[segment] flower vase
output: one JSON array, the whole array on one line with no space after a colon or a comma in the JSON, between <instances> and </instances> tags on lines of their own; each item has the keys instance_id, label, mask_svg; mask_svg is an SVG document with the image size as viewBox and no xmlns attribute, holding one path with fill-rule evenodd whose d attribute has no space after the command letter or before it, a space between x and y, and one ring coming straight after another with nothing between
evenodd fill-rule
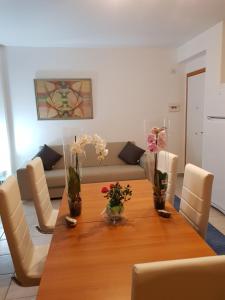
<instances>
[{"instance_id":1,"label":"flower vase","mask_svg":"<svg viewBox=\"0 0 225 300\"><path fill-rule=\"evenodd\" d=\"M166 192L167 188L167 174L165 171L164 173L159 170L155 169L154 180L153 191L154 207L156 210L160 210L165 209Z\"/></svg>"},{"instance_id":2,"label":"flower vase","mask_svg":"<svg viewBox=\"0 0 225 300\"><path fill-rule=\"evenodd\" d=\"M79 193L78 193L76 194L75 194L73 199L71 201L70 197L68 197L68 201L70 213L70 216L73 217L79 216L81 213L82 203L81 198Z\"/></svg>"},{"instance_id":3,"label":"flower vase","mask_svg":"<svg viewBox=\"0 0 225 300\"><path fill-rule=\"evenodd\" d=\"M121 221L123 217L123 214L122 216L124 209L124 208L123 204L122 204L115 206L111 207L110 204L108 204L105 210L105 211L107 218L107 219L110 223L115 224Z\"/></svg>"},{"instance_id":4,"label":"flower vase","mask_svg":"<svg viewBox=\"0 0 225 300\"><path fill-rule=\"evenodd\" d=\"M67 189L68 201L70 212L70 216L73 217L79 216L81 213L82 204L82 200L80 194L80 189L81 191L80 185L81 187L80 181L79 168L77 164L76 167L74 167L70 166L68 169L68 176L67 180L68 184Z\"/></svg>"},{"instance_id":5,"label":"flower vase","mask_svg":"<svg viewBox=\"0 0 225 300\"><path fill-rule=\"evenodd\" d=\"M166 194L162 195L153 194L154 204L154 208L157 210L161 210L165 209L165 195Z\"/></svg>"}]
</instances>

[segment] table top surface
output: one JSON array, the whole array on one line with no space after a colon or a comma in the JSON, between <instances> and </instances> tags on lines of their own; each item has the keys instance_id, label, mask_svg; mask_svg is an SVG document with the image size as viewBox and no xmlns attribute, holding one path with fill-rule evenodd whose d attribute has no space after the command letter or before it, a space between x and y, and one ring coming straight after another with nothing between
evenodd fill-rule
<instances>
[{"instance_id":1,"label":"table top surface","mask_svg":"<svg viewBox=\"0 0 225 300\"><path fill-rule=\"evenodd\" d=\"M167 219L159 216L153 206L151 183L147 180L121 181L121 185L130 183L133 193L132 199L125 204L125 221L117 225L111 225L106 223L101 213L105 208L107 201L101 192L101 187L109 184L103 183L86 184L82 186L82 215L77 217L78 223L75 228L69 228L65 226L64 218L68 213L67 197L65 192L59 210L59 214L41 282L37 298L39 300L63 299L90 300L125 300L131 298L131 282L132 266L136 263L215 255L213 251L205 242L168 202L165 208L171 212L171 217Z\"/></svg>"}]
</instances>

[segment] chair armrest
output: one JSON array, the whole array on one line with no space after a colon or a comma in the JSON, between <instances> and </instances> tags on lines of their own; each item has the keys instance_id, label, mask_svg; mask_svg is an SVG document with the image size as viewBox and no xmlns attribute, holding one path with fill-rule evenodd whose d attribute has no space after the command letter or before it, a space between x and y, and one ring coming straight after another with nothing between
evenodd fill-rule
<instances>
[{"instance_id":1,"label":"chair armrest","mask_svg":"<svg viewBox=\"0 0 225 300\"><path fill-rule=\"evenodd\" d=\"M22 201L23 200L32 200L32 195L30 183L28 175L27 170L26 168L21 168L17 170L17 178L20 191Z\"/></svg>"},{"instance_id":2,"label":"chair armrest","mask_svg":"<svg viewBox=\"0 0 225 300\"><path fill-rule=\"evenodd\" d=\"M154 155L151 153L146 151L141 157L140 160L140 166L145 169L146 178L152 182L153 182L154 178Z\"/></svg>"}]
</instances>

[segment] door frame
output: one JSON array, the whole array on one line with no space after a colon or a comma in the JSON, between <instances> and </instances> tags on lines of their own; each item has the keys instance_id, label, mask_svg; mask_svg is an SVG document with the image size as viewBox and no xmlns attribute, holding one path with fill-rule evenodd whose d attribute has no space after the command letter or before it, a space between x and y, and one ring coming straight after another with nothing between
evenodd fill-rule
<instances>
[{"instance_id":1,"label":"door frame","mask_svg":"<svg viewBox=\"0 0 225 300\"><path fill-rule=\"evenodd\" d=\"M184 161L184 165L186 165L187 161L186 163L187 149L187 117L188 101L188 78L194 76L198 75L202 73L204 73L206 72L206 68L204 67L205 68L198 69L194 71L190 72L186 74L186 104L185 111L186 109L185 116L185 146Z\"/></svg>"}]
</instances>

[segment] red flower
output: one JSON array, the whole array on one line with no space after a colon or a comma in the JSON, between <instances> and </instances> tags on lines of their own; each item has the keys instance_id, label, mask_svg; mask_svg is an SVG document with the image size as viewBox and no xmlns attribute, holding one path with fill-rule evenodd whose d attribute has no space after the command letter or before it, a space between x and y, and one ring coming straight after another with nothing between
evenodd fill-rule
<instances>
[{"instance_id":1,"label":"red flower","mask_svg":"<svg viewBox=\"0 0 225 300\"><path fill-rule=\"evenodd\" d=\"M101 192L103 193L107 193L109 191L107 187L102 187Z\"/></svg>"},{"instance_id":2,"label":"red flower","mask_svg":"<svg viewBox=\"0 0 225 300\"><path fill-rule=\"evenodd\" d=\"M115 185L114 184L110 184L110 189L114 188Z\"/></svg>"}]
</instances>

